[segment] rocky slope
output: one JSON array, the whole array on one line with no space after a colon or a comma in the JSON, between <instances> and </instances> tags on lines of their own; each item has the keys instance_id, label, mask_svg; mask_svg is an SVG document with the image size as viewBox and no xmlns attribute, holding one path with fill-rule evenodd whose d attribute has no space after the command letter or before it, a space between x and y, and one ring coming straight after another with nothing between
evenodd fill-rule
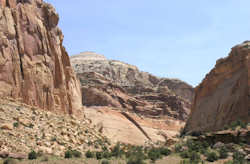
<instances>
[{"instance_id":1,"label":"rocky slope","mask_svg":"<svg viewBox=\"0 0 250 164\"><path fill-rule=\"evenodd\" d=\"M250 111L249 109L250 105L249 101L250 71L250 42L248 40L242 44L233 47L231 52L228 57L218 60L214 69L212 69L210 73L206 75L205 79L202 82L195 90L196 94L190 117L187 122L185 129L186 132L197 131L214 131L222 129L226 126L230 125L234 121L240 120L246 123L250 123Z\"/></svg>"},{"instance_id":2,"label":"rocky slope","mask_svg":"<svg viewBox=\"0 0 250 164\"><path fill-rule=\"evenodd\" d=\"M179 129L187 118L190 110L192 97L193 97L193 88L187 84L179 80L175 80L163 78L159 78L148 73L139 71L137 67L119 61L109 60L102 55L91 52L85 52L71 57L71 62L81 83L83 98L83 105L88 106L85 108L86 116L89 118L96 124L101 124L104 128L104 134L112 138L112 140L125 141L131 143L142 144L150 140L155 141L159 140L164 141L166 137L172 137L177 134ZM116 137L115 137L111 134L116 134ZM100 107L93 107L95 106L102 106ZM101 113L99 117L98 113Z\"/></svg>"},{"instance_id":3,"label":"rocky slope","mask_svg":"<svg viewBox=\"0 0 250 164\"><path fill-rule=\"evenodd\" d=\"M3 157L3 155L8 153L15 154L21 158L27 158L27 155L31 150L35 150L37 152L42 152L46 154L51 154L60 156L64 156L65 151L67 151L70 147L81 152L85 152L90 149L94 150L95 149L105 145L109 148L109 143L107 139L97 131L95 127L91 125L89 120L85 118L83 113L78 114L77 118L72 116L60 115L24 104L17 101L13 99L0 99L0 157Z\"/></svg>"},{"instance_id":4,"label":"rocky slope","mask_svg":"<svg viewBox=\"0 0 250 164\"><path fill-rule=\"evenodd\" d=\"M0 3L0 87L0 97L10 97L18 99L27 104L35 106L52 111L57 111L61 113L72 113L76 110L81 108L81 95L79 85L73 70L67 53L62 45L63 39L63 35L61 31L57 26L59 19L58 15L52 6L40 0L28 0L24 1L16 0L1 0Z\"/></svg>"}]
</instances>

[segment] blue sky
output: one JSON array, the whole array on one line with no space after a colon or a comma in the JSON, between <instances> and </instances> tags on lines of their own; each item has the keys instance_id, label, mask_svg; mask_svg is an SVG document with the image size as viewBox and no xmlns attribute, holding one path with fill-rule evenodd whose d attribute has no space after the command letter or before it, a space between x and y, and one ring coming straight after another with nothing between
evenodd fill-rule
<instances>
[{"instance_id":1,"label":"blue sky","mask_svg":"<svg viewBox=\"0 0 250 164\"><path fill-rule=\"evenodd\" d=\"M135 65L143 71L149 72L157 76L173 78L178 78L185 81L194 86L200 83L205 76L214 66L217 59L227 56L230 51L231 47L244 41L250 39L250 12L249 8L250 4L250 0L211 0L207 1L195 0L190 0L186 1L182 0L86 0L76 0L72 1L66 0L45 0L53 4L60 16L60 21L59 25L65 35L64 44L70 55L77 54L84 51L93 51L97 53L105 55L107 58L119 60Z\"/></svg>"}]
</instances>

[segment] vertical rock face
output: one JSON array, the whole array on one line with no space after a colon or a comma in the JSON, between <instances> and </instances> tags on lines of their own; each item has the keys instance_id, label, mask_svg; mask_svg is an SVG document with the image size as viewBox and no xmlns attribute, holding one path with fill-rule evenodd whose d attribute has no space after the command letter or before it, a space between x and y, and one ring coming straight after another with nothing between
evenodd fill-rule
<instances>
[{"instance_id":1,"label":"vertical rock face","mask_svg":"<svg viewBox=\"0 0 250 164\"><path fill-rule=\"evenodd\" d=\"M18 99L25 103L52 111L56 111L66 113L72 113L81 107L81 98L80 87L73 70L72 70L69 58L67 53L62 45L63 39L63 35L61 31L57 26L59 19L58 15L52 6L40 0L0 0L0 87L0 97L10 97Z\"/></svg>"},{"instance_id":2,"label":"vertical rock face","mask_svg":"<svg viewBox=\"0 0 250 164\"><path fill-rule=\"evenodd\" d=\"M214 69L208 74L200 85L196 89L196 93L194 102L192 106L191 114L186 125L185 130L186 132L197 131L214 131L219 130L223 128L227 125L234 121L239 120L246 122L250 122L250 79L250 42L247 41L242 44L235 46L232 50L228 57L218 60Z\"/></svg>"}]
</instances>

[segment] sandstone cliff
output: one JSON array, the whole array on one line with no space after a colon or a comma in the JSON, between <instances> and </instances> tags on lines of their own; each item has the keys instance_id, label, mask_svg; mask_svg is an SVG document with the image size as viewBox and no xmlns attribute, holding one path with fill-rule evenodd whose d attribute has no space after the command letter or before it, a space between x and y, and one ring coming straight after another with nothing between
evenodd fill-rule
<instances>
[{"instance_id":1,"label":"sandstone cliff","mask_svg":"<svg viewBox=\"0 0 250 164\"><path fill-rule=\"evenodd\" d=\"M141 72L136 66L131 65L118 61L106 59L103 55L99 55L92 52L85 52L71 57L71 62L81 82L83 95L83 104L89 106L93 105L110 106L132 110L143 115L159 116L165 114L184 121L189 113L190 103L193 98L193 88L189 85L179 80L160 78L145 72Z\"/></svg>"},{"instance_id":2,"label":"sandstone cliff","mask_svg":"<svg viewBox=\"0 0 250 164\"><path fill-rule=\"evenodd\" d=\"M86 117L91 119L96 126L101 126L103 133L114 141L126 142L132 144L143 144L149 141L164 141L170 137L175 136L183 125L189 114L193 97L193 88L187 84L179 80L163 78L159 78L148 73L139 71L138 67L118 61L110 60L101 55L91 52L86 52L71 57L71 62L81 83L83 97L82 101L85 108Z\"/></svg>"},{"instance_id":3,"label":"sandstone cliff","mask_svg":"<svg viewBox=\"0 0 250 164\"><path fill-rule=\"evenodd\" d=\"M188 101L192 101L194 94L193 87L182 81L177 79L160 78L146 72L142 72L135 66L118 61L114 60L108 60L105 56L97 54L93 52L85 52L78 55L71 56L71 62L75 70L78 74L93 72L99 73L114 84L122 87L129 93L135 94L139 93L140 94L142 93L156 91L161 88L167 87L176 95L188 100ZM83 79L82 84L85 83Z\"/></svg>"},{"instance_id":4,"label":"sandstone cliff","mask_svg":"<svg viewBox=\"0 0 250 164\"><path fill-rule=\"evenodd\" d=\"M0 0L0 86L0 97L12 97L28 104L52 111L57 111L70 114L81 107L81 95L79 85L73 70L71 67L70 60L67 53L62 45L63 39L63 35L61 31L57 26L59 19L58 15L52 6L40 0Z\"/></svg>"},{"instance_id":5,"label":"sandstone cliff","mask_svg":"<svg viewBox=\"0 0 250 164\"><path fill-rule=\"evenodd\" d=\"M249 98L250 88L249 90L250 82L250 42L247 41L242 44L233 47L231 52L228 57L218 60L214 69L212 69L210 73L206 75L205 79L202 82L195 90L196 94L192 108L190 117L187 122L185 129L186 132L197 131L214 131L222 129L229 124L234 121L240 120L246 122L250 122L250 103Z\"/></svg>"}]
</instances>

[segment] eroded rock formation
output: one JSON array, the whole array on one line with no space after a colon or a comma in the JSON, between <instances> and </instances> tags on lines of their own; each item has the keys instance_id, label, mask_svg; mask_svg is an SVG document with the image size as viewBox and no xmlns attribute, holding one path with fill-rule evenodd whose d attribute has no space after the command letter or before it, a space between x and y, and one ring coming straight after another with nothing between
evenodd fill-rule
<instances>
[{"instance_id":1,"label":"eroded rock formation","mask_svg":"<svg viewBox=\"0 0 250 164\"><path fill-rule=\"evenodd\" d=\"M61 31L57 26L59 19L58 15L52 6L40 0L0 0L0 87L0 97L10 97L18 99L27 104L35 106L52 111L57 111L67 113L72 113L81 107L81 95L78 81L71 66L69 57L62 44L63 40L63 35Z\"/></svg>"},{"instance_id":2,"label":"eroded rock formation","mask_svg":"<svg viewBox=\"0 0 250 164\"><path fill-rule=\"evenodd\" d=\"M220 130L229 125L234 121L240 120L244 122L250 122L250 101L249 97L250 89L250 42L248 40L242 44L233 47L231 52L228 57L218 60L214 69L212 69L210 73L206 75L205 79L202 82L195 90L196 94L192 108L190 117L186 125L185 130L186 132L197 131L213 131Z\"/></svg>"},{"instance_id":3,"label":"eroded rock formation","mask_svg":"<svg viewBox=\"0 0 250 164\"><path fill-rule=\"evenodd\" d=\"M187 118L191 107L191 101L193 98L193 88L182 81L164 78L159 78L148 73L139 71L137 67L119 61L109 60L102 55L91 52L87 52L71 57L71 62L81 83L83 97L82 101L84 106L86 106L85 110L86 116L92 120L94 124L103 126L103 130L104 134L113 140L123 142L127 142L131 144L143 144L148 141L165 141L166 138L175 136Z\"/></svg>"},{"instance_id":4,"label":"eroded rock formation","mask_svg":"<svg viewBox=\"0 0 250 164\"><path fill-rule=\"evenodd\" d=\"M193 97L193 88L187 84L179 80L163 78L159 78L148 73L139 71L137 67L118 61L110 60L106 59L103 55L99 55L92 52L86 52L79 55L71 56L71 62L80 80L82 86L83 100L83 104L89 106L109 106L126 109L140 114L155 117L159 117L162 115L167 115L183 121L186 120L189 113L190 103Z\"/></svg>"}]
</instances>

